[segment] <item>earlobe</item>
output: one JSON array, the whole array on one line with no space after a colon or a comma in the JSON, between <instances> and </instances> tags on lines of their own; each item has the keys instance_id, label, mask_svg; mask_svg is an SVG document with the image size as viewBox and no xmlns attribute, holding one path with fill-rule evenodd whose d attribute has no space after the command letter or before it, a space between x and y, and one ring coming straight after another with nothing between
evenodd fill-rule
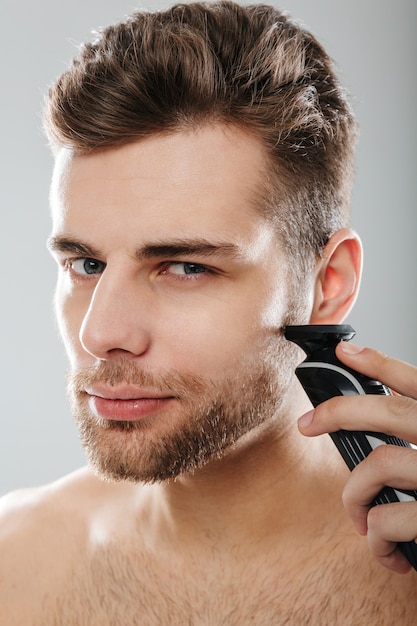
<instances>
[{"instance_id":1,"label":"earlobe","mask_svg":"<svg viewBox=\"0 0 417 626\"><path fill-rule=\"evenodd\" d=\"M324 248L322 256L317 265L316 272L314 302L310 320L310 324L337 324L342 322L351 309L356 299L359 289L362 267L362 247L358 235L348 228L339 230L333 234Z\"/></svg>"}]
</instances>

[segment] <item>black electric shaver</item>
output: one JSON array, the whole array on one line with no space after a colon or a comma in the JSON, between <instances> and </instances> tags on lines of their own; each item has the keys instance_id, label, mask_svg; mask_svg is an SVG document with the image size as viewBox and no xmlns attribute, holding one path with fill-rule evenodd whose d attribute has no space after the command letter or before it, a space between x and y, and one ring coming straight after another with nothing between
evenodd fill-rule
<instances>
[{"instance_id":1,"label":"black electric shaver","mask_svg":"<svg viewBox=\"0 0 417 626\"><path fill-rule=\"evenodd\" d=\"M350 325L305 325L301 326L286 326L285 337L300 346L308 356L296 369L296 374L314 407L333 396L348 396L360 394L392 395L390 390L384 385L349 368L338 360L335 354L335 347L341 341L348 341L354 337L355 332ZM377 432L366 432L341 430L329 434L350 470L351 470L365 458L377 446L390 444L406 447L411 447L409 443L396 437ZM417 501L417 490L401 490L386 486L382 490L371 504L375 505L393 502ZM417 570L417 543L410 541L397 544L412 566Z\"/></svg>"}]
</instances>

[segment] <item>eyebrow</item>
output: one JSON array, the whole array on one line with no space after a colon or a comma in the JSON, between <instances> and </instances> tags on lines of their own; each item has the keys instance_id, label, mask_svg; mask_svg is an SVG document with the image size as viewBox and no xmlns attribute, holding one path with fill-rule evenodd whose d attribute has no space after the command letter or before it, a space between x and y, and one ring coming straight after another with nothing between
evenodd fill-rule
<instances>
[{"instance_id":1,"label":"eyebrow","mask_svg":"<svg viewBox=\"0 0 417 626\"><path fill-rule=\"evenodd\" d=\"M232 258L237 258L242 257L242 252L239 246L233 243L218 241L215 242L202 238L196 239L177 239L170 241L145 244L136 250L135 256L138 260L158 258L174 258L197 255L207 256L220 255ZM99 250L79 240L59 235L48 238L47 245L48 249L52 252L65 252L90 257L101 257L102 255Z\"/></svg>"},{"instance_id":2,"label":"eyebrow","mask_svg":"<svg viewBox=\"0 0 417 626\"><path fill-rule=\"evenodd\" d=\"M64 236L50 236L47 241L47 247L50 252L66 252L91 257L100 256L99 251L92 247L78 240L68 238Z\"/></svg>"},{"instance_id":3,"label":"eyebrow","mask_svg":"<svg viewBox=\"0 0 417 626\"><path fill-rule=\"evenodd\" d=\"M175 240L168 242L155 243L145 245L137 251L136 256L140 259L165 258L177 258L181 256L196 255L210 256L219 254L230 257L234 257L241 256L241 252L239 248L236 244L225 242L214 242L203 239L189 240L186 239L182 240Z\"/></svg>"}]
</instances>

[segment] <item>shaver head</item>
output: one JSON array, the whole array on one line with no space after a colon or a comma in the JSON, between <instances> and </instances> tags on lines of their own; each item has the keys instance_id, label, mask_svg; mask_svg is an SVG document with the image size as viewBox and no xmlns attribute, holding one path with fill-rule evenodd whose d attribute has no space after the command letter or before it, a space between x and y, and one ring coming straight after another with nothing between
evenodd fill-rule
<instances>
[{"instance_id":1,"label":"shaver head","mask_svg":"<svg viewBox=\"0 0 417 626\"><path fill-rule=\"evenodd\" d=\"M285 337L296 344L303 349L307 356L318 350L331 347L335 347L340 341L347 341L353 338L355 334L354 328L347 324L342 325L296 325L286 326L284 332Z\"/></svg>"}]
</instances>

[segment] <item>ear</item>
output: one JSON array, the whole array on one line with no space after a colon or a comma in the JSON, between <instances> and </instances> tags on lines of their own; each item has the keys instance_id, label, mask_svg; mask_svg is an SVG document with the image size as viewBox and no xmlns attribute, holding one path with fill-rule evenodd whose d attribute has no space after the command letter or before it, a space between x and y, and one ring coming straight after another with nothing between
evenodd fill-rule
<instances>
[{"instance_id":1,"label":"ear","mask_svg":"<svg viewBox=\"0 0 417 626\"><path fill-rule=\"evenodd\" d=\"M316 272L313 309L310 320L310 324L337 324L342 322L351 309L356 299L359 289L362 267L362 247L358 235L352 230L346 228L336 231L330 238L317 265Z\"/></svg>"}]
</instances>

